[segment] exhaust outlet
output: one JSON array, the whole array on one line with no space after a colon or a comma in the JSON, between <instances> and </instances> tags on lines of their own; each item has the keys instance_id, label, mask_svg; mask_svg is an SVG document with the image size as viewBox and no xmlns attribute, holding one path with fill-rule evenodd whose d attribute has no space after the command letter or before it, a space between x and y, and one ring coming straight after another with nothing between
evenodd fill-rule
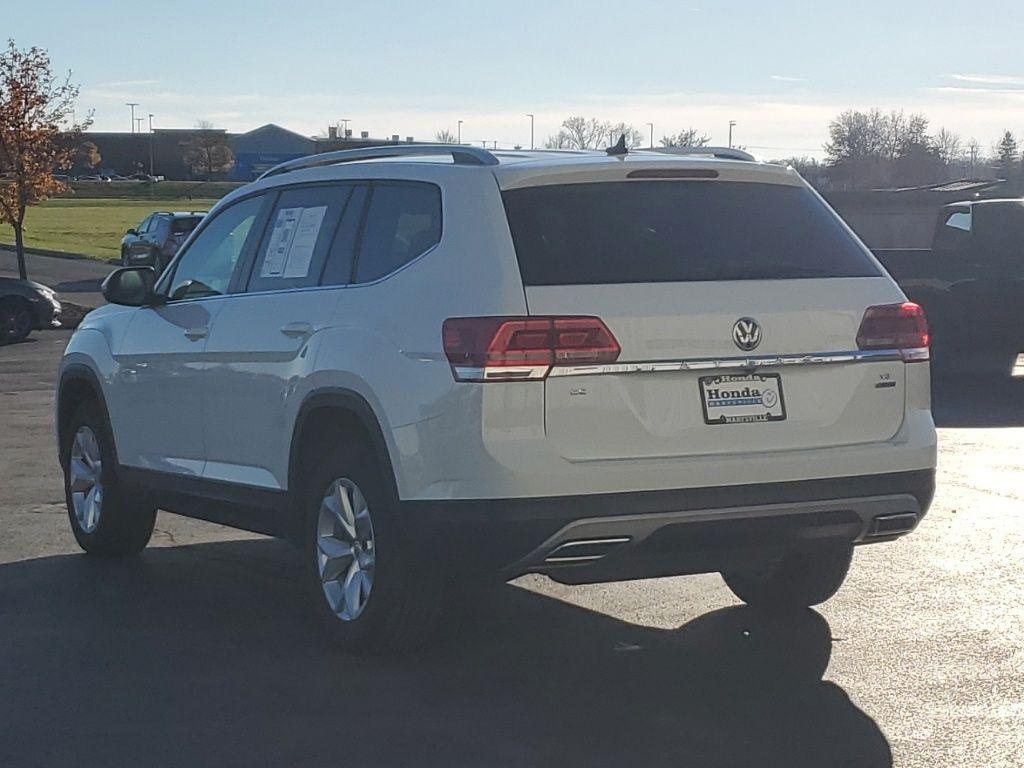
<instances>
[{"instance_id":1,"label":"exhaust outlet","mask_svg":"<svg viewBox=\"0 0 1024 768\"><path fill-rule=\"evenodd\" d=\"M878 515L873 519L867 535L869 537L875 537L888 536L908 532L916 526L919 514L911 512Z\"/></svg>"},{"instance_id":2,"label":"exhaust outlet","mask_svg":"<svg viewBox=\"0 0 1024 768\"><path fill-rule=\"evenodd\" d=\"M549 564L565 564L589 562L599 560L611 553L615 549L630 541L631 537L616 537L612 538L579 540L566 542L553 549L545 558L544 563Z\"/></svg>"}]
</instances>

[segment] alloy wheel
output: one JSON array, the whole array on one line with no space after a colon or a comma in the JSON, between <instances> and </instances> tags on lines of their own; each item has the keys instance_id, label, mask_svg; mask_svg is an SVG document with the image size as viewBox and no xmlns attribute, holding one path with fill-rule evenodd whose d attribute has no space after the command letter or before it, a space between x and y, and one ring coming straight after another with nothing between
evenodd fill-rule
<instances>
[{"instance_id":1,"label":"alloy wheel","mask_svg":"<svg viewBox=\"0 0 1024 768\"><path fill-rule=\"evenodd\" d=\"M71 498L75 518L82 531L88 534L94 532L101 518L103 500L102 471L102 459L96 434L90 426L83 425L78 428L72 443L69 467Z\"/></svg>"},{"instance_id":2,"label":"alloy wheel","mask_svg":"<svg viewBox=\"0 0 1024 768\"><path fill-rule=\"evenodd\" d=\"M323 592L332 611L339 620L348 621L356 620L366 607L374 582L376 552L373 527L370 511L365 497L357 485L348 478L339 478L330 483L319 507L316 534L316 558Z\"/></svg>"}]
</instances>

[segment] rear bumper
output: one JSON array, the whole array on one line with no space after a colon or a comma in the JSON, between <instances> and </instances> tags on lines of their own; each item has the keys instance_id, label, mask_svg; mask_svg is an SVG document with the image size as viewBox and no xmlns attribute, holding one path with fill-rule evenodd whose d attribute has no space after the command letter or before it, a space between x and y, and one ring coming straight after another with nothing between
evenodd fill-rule
<instances>
[{"instance_id":1,"label":"rear bumper","mask_svg":"<svg viewBox=\"0 0 1024 768\"><path fill-rule=\"evenodd\" d=\"M912 530L926 513L935 491L934 469L908 472L790 482L663 491L540 498L401 503L409 521L443 533L444 547L459 563L498 569L508 578L530 572L546 573L566 582L604 581L714 571L738 564L770 559L784 552L827 545L866 543L893 539Z\"/></svg>"}]
</instances>

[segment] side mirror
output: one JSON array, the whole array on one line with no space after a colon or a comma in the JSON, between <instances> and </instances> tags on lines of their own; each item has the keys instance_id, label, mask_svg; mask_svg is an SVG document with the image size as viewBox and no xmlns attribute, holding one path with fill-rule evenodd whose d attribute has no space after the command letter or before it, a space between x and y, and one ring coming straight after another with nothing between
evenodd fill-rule
<instances>
[{"instance_id":1,"label":"side mirror","mask_svg":"<svg viewBox=\"0 0 1024 768\"><path fill-rule=\"evenodd\" d=\"M127 236L128 235L138 236L138 232L136 228L131 228L126 231Z\"/></svg>"},{"instance_id":2,"label":"side mirror","mask_svg":"<svg viewBox=\"0 0 1024 768\"><path fill-rule=\"evenodd\" d=\"M159 298L152 292L156 281L156 273L152 267L127 267L114 270L102 283L102 295L108 303L130 306L144 306L159 303Z\"/></svg>"}]
</instances>

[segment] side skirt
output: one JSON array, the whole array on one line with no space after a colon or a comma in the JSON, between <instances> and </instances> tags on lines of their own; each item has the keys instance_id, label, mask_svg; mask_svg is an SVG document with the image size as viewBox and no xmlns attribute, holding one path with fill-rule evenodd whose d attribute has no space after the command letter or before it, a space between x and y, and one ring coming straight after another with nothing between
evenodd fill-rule
<instances>
[{"instance_id":1,"label":"side skirt","mask_svg":"<svg viewBox=\"0 0 1024 768\"><path fill-rule=\"evenodd\" d=\"M118 467L118 477L135 492L161 510L256 533L282 538L293 538L297 535L294 510L290 494L284 491L271 490L126 466Z\"/></svg>"}]
</instances>

